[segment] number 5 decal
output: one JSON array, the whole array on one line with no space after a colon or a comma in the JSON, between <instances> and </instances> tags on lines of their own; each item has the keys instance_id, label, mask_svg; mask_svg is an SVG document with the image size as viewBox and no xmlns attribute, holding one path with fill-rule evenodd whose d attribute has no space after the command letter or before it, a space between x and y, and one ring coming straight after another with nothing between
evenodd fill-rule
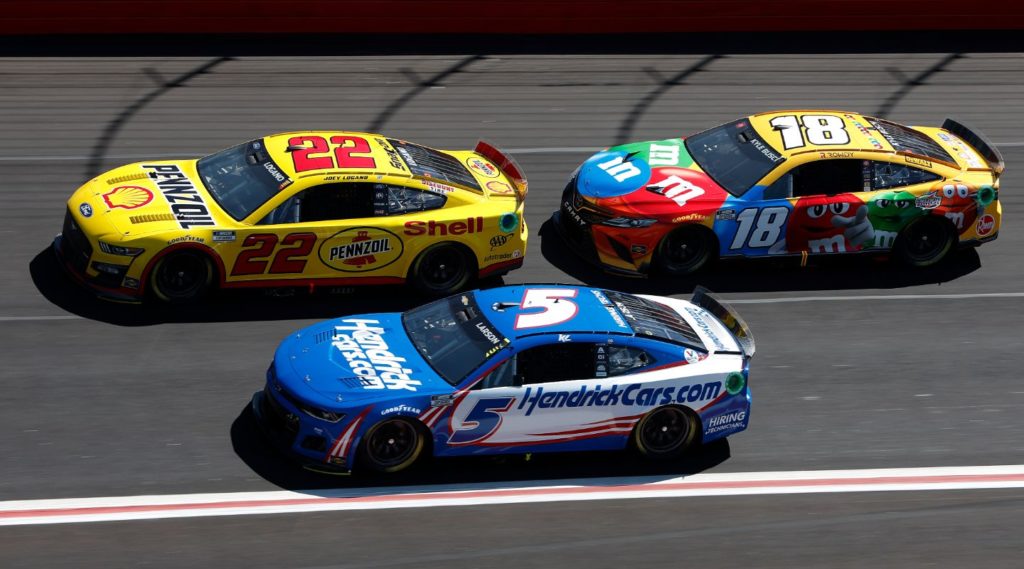
<instances>
[{"instance_id":1,"label":"number 5 decal","mask_svg":"<svg viewBox=\"0 0 1024 569\"><path fill-rule=\"evenodd\" d=\"M462 422L462 426L454 431L451 435L448 442L452 445L462 445L480 442L494 434L502 424L502 414L509 410L515 401L515 397L495 397L480 399Z\"/></svg>"},{"instance_id":2,"label":"number 5 decal","mask_svg":"<svg viewBox=\"0 0 1024 569\"><path fill-rule=\"evenodd\" d=\"M532 288L525 290L523 298L520 304L520 313L517 314L514 326L515 329L523 329L543 327L563 323L573 318L578 313L578 307L576 303L568 299L576 297L578 291L574 289L538 289ZM541 312L521 313L524 311L540 307Z\"/></svg>"}]
</instances>

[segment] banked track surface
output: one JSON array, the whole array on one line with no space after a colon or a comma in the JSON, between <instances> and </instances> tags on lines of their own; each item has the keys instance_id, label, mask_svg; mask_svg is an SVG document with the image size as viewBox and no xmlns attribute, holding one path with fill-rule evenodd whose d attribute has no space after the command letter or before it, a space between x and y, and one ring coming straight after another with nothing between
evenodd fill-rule
<instances>
[{"instance_id":1,"label":"banked track surface","mask_svg":"<svg viewBox=\"0 0 1024 569\"><path fill-rule=\"evenodd\" d=\"M0 192L0 232L7 248L0 308L5 396L0 401L0 501L332 488L388 493L379 481L316 478L292 471L260 447L241 413L280 337L313 319L359 311L367 304L399 309L403 291L315 299L231 298L207 309L170 312L98 303L65 287L48 266L45 250L61 223L64 199L91 174L142 157L198 155L270 132L312 128L369 128L439 147L467 147L481 136L513 150L531 178L528 217L533 235L526 264L505 282L590 282L684 297L693 284L613 281L585 269L539 233L572 169L593 149L620 142L686 134L752 112L789 106L853 109L911 124L938 124L947 115L963 118L999 142L1009 167L1001 185L1006 221L1001 237L951 270L909 274L866 262L854 269L729 266L705 278L706 284L734 301L757 335L758 351L750 377L755 399L750 429L695 463L651 466L621 456L536 457L532 460L446 462L403 484L425 489L490 484L557 486L561 479L615 481L670 479L705 467L708 474L1024 464L1021 315L1024 311L1018 211L1022 211L1016 164L1024 162L1024 57L1018 54L937 53L897 55L462 56L316 58L0 59ZM868 493L726 496L537 503L113 522L0 528L0 564L6 567L210 566L377 567L428 566L576 567L659 566L683 562L705 566L814 567L1017 565L1024 548L1017 532L1024 519L1019 488Z\"/></svg>"}]
</instances>

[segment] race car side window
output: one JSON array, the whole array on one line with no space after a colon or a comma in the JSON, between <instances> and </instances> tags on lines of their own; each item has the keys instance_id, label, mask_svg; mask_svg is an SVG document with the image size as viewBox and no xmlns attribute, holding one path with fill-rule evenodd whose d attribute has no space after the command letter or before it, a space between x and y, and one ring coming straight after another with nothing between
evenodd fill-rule
<instances>
[{"instance_id":1,"label":"race car side window","mask_svg":"<svg viewBox=\"0 0 1024 569\"><path fill-rule=\"evenodd\" d=\"M594 378L596 371L594 352L594 343L561 342L534 347L517 354L516 375L521 385Z\"/></svg>"},{"instance_id":2,"label":"race car side window","mask_svg":"<svg viewBox=\"0 0 1024 569\"><path fill-rule=\"evenodd\" d=\"M873 161L872 166L872 185L875 190L895 188L930 182L940 179L939 175L903 164Z\"/></svg>"},{"instance_id":3,"label":"race car side window","mask_svg":"<svg viewBox=\"0 0 1024 569\"><path fill-rule=\"evenodd\" d=\"M638 348L611 344L613 345L603 346L597 346L597 377L602 377L601 369L600 348L605 347L607 350L607 376L619 376L638 371L650 365L655 360L646 352Z\"/></svg>"},{"instance_id":4,"label":"race car side window","mask_svg":"<svg viewBox=\"0 0 1024 569\"><path fill-rule=\"evenodd\" d=\"M260 221L258 225L267 225L287 223L299 223L332 220L340 220L373 217L377 211L383 212L385 195L381 192L379 199L375 199L375 184L363 183L329 183L308 188L296 194L281 204Z\"/></svg>"},{"instance_id":5,"label":"race car side window","mask_svg":"<svg viewBox=\"0 0 1024 569\"><path fill-rule=\"evenodd\" d=\"M383 186L387 191L387 209L389 215L398 215L435 209L443 207L447 198L441 195L405 187L391 185Z\"/></svg>"},{"instance_id":6,"label":"race car side window","mask_svg":"<svg viewBox=\"0 0 1024 569\"><path fill-rule=\"evenodd\" d=\"M792 197L797 197L823 195L832 195L855 192L870 191L870 172L865 172L865 161L858 159L825 159L807 163L793 169L788 175L792 176Z\"/></svg>"}]
</instances>

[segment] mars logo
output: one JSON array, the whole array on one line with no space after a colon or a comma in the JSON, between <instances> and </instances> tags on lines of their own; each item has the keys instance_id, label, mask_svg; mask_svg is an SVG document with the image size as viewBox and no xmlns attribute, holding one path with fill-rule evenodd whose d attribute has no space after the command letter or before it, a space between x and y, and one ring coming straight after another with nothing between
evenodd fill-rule
<instances>
[{"instance_id":1,"label":"mars logo","mask_svg":"<svg viewBox=\"0 0 1024 569\"><path fill-rule=\"evenodd\" d=\"M986 236L993 232L995 224L994 216L987 214L978 219L976 229L978 236Z\"/></svg>"},{"instance_id":2,"label":"mars logo","mask_svg":"<svg viewBox=\"0 0 1024 569\"><path fill-rule=\"evenodd\" d=\"M394 234L384 229L369 227L356 227L338 233L323 242L319 249L320 260L327 266L339 271L348 272L364 272L379 269L391 264L401 256L404 248L401 240Z\"/></svg>"},{"instance_id":3,"label":"mars logo","mask_svg":"<svg viewBox=\"0 0 1024 569\"><path fill-rule=\"evenodd\" d=\"M478 158L471 157L466 160L467 166L472 170L487 178L494 178L498 176L498 172L496 168L490 164Z\"/></svg>"},{"instance_id":4,"label":"mars logo","mask_svg":"<svg viewBox=\"0 0 1024 569\"><path fill-rule=\"evenodd\" d=\"M109 208L135 209L151 203L154 194L148 189L138 186L120 186L101 196Z\"/></svg>"}]
</instances>

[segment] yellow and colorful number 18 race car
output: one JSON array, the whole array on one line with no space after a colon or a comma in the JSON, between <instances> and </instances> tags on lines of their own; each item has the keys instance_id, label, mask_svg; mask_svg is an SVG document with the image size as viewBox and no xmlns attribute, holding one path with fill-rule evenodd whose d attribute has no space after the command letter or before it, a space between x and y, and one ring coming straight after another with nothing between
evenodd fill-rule
<instances>
[{"instance_id":1,"label":"yellow and colorful number 18 race car","mask_svg":"<svg viewBox=\"0 0 1024 569\"><path fill-rule=\"evenodd\" d=\"M515 161L484 141L473 151L441 151L376 134L319 131L278 134L254 140L196 160L142 162L119 167L86 183L70 198L62 232L53 243L58 256L76 279L106 298L137 301L148 294L167 302L195 300L214 287L303 287L409 283L428 295L445 295L464 288L476 277L503 274L523 264L528 234L522 212L528 183Z\"/></svg>"},{"instance_id":2,"label":"yellow and colorful number 18 race car","mask_svg":"<svg viewBox=\"0 0 1024 569\"><path fill-rule=\"evenodd\" d=\"M941 127L908 127L893 122L843 111L801 110L763 113L731 122L689 137L625 144L597 153L580 167L564 191L560 211L555 213L556 226L577 251L610 271L629 274L656 272L680 276L695 272L717 257L799 256L805 261L810 254L887 253L913 267L936 264L954 247L979 245L997 238L1001 222L998 181L1005 165L997 148L980 133L948 118Z\"/></svg>"}]
</instances>

